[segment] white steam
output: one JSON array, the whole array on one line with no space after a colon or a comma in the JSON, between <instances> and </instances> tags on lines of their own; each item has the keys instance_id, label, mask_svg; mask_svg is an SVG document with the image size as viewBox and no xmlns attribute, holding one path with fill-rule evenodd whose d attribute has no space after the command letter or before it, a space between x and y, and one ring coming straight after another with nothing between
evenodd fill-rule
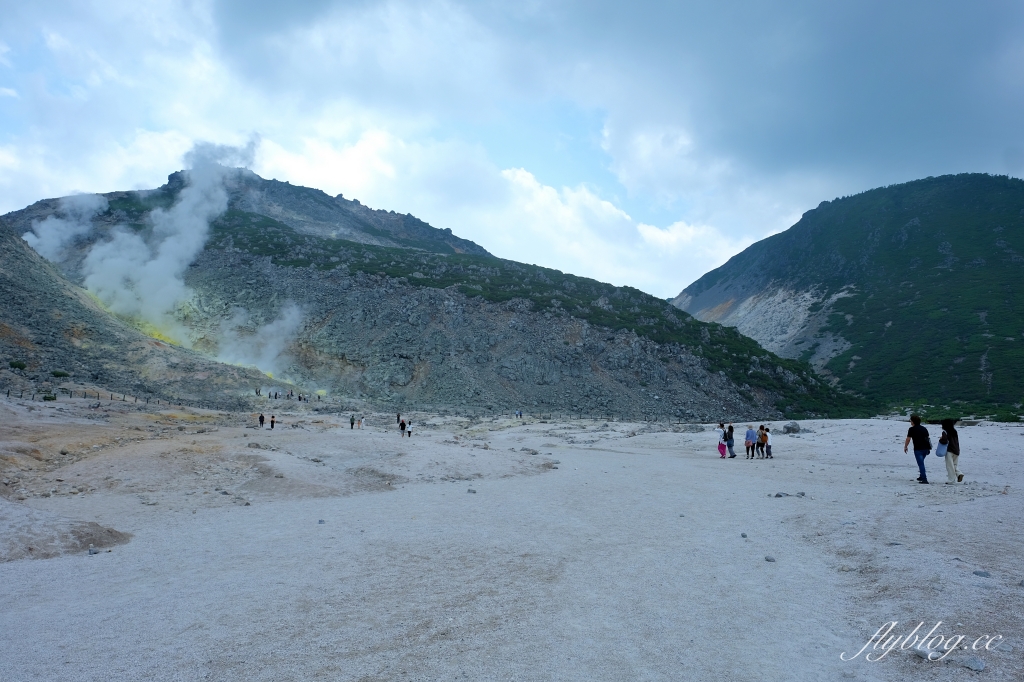
<instances>
[{"instance_id":1,"label":"white steam","mask_svg":"<svg viewBox=\"0 0 1024 682\"><path fill-rule=\"evenodd\" d=\"M79 194L66 197L59 200L57 213L49 216L41 221L32 221L32 231L24 234L23 239L40 255L54 263L63 260L65 247L77 237L90 233L92 226L92 217L107 210L108 203L105 197L95 194Z\"/></svg>"},{"instance_id":2,"label":"white steam","mask_svg":"<svg viewBox=\"0 0 1024 682\"><path fill-rule=\"evenodd\" d=\"M218 341L218 360L237 365L254 366L265 372L277 375L282 373L289 359L287 349L294 339L303 319L301 311L294 302L288 302L281 310L275 320L254 329L250 322L247 311L241 308L233 309L231 318L222 321Z\"/></svg>"},{"instance_id":3,"label":"white steam","mask_svg":"<svg viewBox=\"0 0 1024 682\"><path fill-rule=\"evenodd\" d=\"M156 209L151 212L152 233L147 239L123 227L115 227L109 240L95 245L83 261L84 285L115 313L146 322L168 331L181 331L173 316L174 307L191 296L182 275L203 249L208 238L210 222L227 210L228 198L225 183L234 170L221 164L251 164L257 142L254 138L245 149L205 143L198 144L184 157L189 167L186 185L180 192L174 205L168 210Z\"/></svg>"}]
</instances>

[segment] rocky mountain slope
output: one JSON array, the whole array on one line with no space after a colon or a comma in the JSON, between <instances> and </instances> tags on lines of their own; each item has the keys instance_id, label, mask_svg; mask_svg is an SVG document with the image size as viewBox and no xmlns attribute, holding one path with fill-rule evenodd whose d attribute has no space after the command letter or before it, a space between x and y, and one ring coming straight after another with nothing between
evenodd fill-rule
<instances>
[{"instance_id":1,"label":"rocky mountain slope","mask_svg":"<svg viewBox=\"0 0 1024 682\"><path fill-rule=\"evenodd\" d=\"M733 330L700 322L645 293L491 256L479 246L410 217L368 209L357 203L238 171L223 182L229 199L213 220L198 253L182 274L185 296L172 307L175 341L193 350L183 352L273 370L273 376L246 374L247 391L285 379L307 389L362 399L378 404L535 410L698 419L838 413L863 408L816 378L805 363L779 358ZM156 242L170 212L187 200L188 175L174 173L165 187L149 191L106 194L79 235L48 250L29 234L28 238L58 264L39 268L43 288L63 287L83 302L89 299L73 285L89 285L97 275L95 255L121 239L130 246ZM52 199L3 217L8 259L37 258L19 238L46 221L73 214L68 203ZM78 314L75 310L54 321L51 315L30 331L59 339ZM128 316L108 317L122 329L127 322L157 337L169 335ZM3 321L25 327L24 308L3 308ZM3 344L3 356L31 355L37 350ZM145 288L146 282L136 277L126 288Z\"/></svg>"},{"instance_id":2,"label":"rocky mountain slope","mask_svg":"<svg viewBox=\"0 0 1024 682\"><path fill-rule=\"evenodd\" d=\"M957 400L993 404L1020 403L1024 392L1024 258L1024 181L980 174L967 174L927 179L873 190L819 205L788 230L757 243L687 287L672 303L702 320L732 326L781 356L805 359L845 387L877 400L916 400L947 404Z\"/></svg>"}]
</instances>

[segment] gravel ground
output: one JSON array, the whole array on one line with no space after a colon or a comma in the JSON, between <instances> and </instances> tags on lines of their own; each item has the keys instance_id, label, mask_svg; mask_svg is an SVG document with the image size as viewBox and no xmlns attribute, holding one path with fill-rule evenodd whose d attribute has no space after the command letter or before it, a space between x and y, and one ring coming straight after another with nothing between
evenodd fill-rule
<instances>
[{"instance_id":1,"label":"gravel ground","mask_svg":"<svg viewBox=\"0 0 1024 682\"><path fill-rule=\"evenodd\" d=\"M0 525L1 667L4 679L498 680L819 680L966 679L965 650L933 663L907 652L895 652L878 662L841 661L841 652L856 653L885 621L900 621L893 634L942 620L942 634L1003 635L1005 648L977 653L991 679L1022 680L1022 613L1020 428L985 424L961 429L965 486L946 486L932 457L932 486L917 485L914 458L901 452L906 423L881 420L805 422L800 436L775 436L775 460L718 459L713 433L626 423L429 419L418 421L414 439L399 439L392 415L372 415L362 431L309 414L279 415L284 423L274 431L246 428L251 416L196 411L87 413L83 407L53 412L1 401L0 465L8 484L0 487L0 518L20 520ZM89 553L59 534L78 523L131 536ZM45 545L52 558L28 559L27 542Z\"/></svg>"}]
</instances>

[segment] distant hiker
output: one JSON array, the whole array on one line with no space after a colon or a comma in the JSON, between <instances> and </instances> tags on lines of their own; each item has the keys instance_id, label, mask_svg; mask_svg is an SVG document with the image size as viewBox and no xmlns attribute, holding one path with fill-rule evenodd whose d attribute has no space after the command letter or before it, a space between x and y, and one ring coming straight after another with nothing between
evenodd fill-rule
<instances>
[{"instance_id":1,"label":"distant hiker","mask_svg":"<svg viewBox=\"0 0 1024 682\"><path fill-rule=\"evenodd\" d=\"M721 458L726 458L726 440L725 442L726 432L724 427L724 423L719 423L716 432L718 436L718 444L717 448Z\"/></svg>"},{"instance_id":2,"label":"distant hiker","mask_svg":"<svg viewBox=\"0 0 1024 682\"><path fill-rule=\"evenodd\" d=\"M410 419L406 426L406 434L411 438L413 434L413 424Z\"/></svg>"},{"instance_id":3,"label":"distant hiker","mask_svg":"<svg viewBox=\"0 0 1024 682\"><path fill-rule=\"evenodd\" d=\"M765 456L765 445L767 440L764 425L759 425L759 427L756 436L755 448L759 459L763 459Z\"/></svg>"},{"instance_id":4,"label":"distant hiker","mask_svg":"<svg viewBox=\"0 0 1024 682\"><path fill-rule=\"evenodd\" d=\"M396 424L400 424L402 420L401 419L400 413L398 414L396 414Z\"/></svg>"},{"instance_id":5,"label":"distant hiker","mask_svg":"<svg viewBox=\"0 0 1024 682\"><path fill-rule=\"evenodd\" d=\"M729 454L729 458L735 458L736 456L734 449L735 442L734 437L734 427L732 423L730 423L727 428L726 435L726 444Z\"/></svg>"},{"instance_id":6,"label":"distant hiker","mask_svg":"<svg viewBox=\"0 0 1024 682\"><path fill-rule=\"evenodd\" d=\"M275 417L276 416L272 415L270 421L270 426L271 430L273 430L275 426Z\"/></svg>"},{"instance_id":7,"label":"distant hiker","mask_svg":"<svg viewBox=\"0 0 1024 682\"><path fill-rule=\"evenodd\" d=\"M947 474L947 484L956 484L963 481L964 475L958 470L958 460L960 452L958 434L955 428L956 419L946 419L941 421L942 434L939 441L939 446L936 450L936 456L944 455Z\"/></svg>"},{"instance_id":8,"label":"distant hiker","mask_svg":"<svg viewBox=\"0 0 1024 682\"><path fill-rule=\"evenodd\" d=\"M772 436L770 431L770 427L765 427L765 440L766 458L773 459L772 450Z\"/></svg>"},{"instance_id":9,"label":"distant hiker","mask_svg":"<svg viewBox=\"0 0 1024 682\"><path fill-rule=\"evenodd\" d=\"M919 476L917 481L922 484L928 484L925 465L925 459L931 450L931 443L929 434L926 428L921 425L921 417L913 413L910 418L912 425L908 430L904 446L904 452L907 453L909 444L913 442L915 456L919 469Z\"/></svg>"},{"instance_id":10,"label":"distant hiker","mask_svg":"<svg viewBox=\"0 0 1024 682\"><path fill-rule=\"evenodd\" d=\"M258 418L259 422L260 429L264 428L265 416L261 413Z\"/></svg>"},{"instance_id":11,"label":"distant hiker","mask_svg":"<svg viewBox=\"0 0 1024 682\"><path fill-rule=\"evenodd\" d=\"M363 425L363 418L359 418L357 421L357 428L361 430Z\"/></svg>"},{"instance_id":12,"label":"distant hiker","mask_svg":"<svg viewBox=\"0 0 1024 682\"><path fill-rule=\"evenodd\" d=\"M745 435L745 441L746 459L753 459L755 454L755 447L756 433L754 430L752 425L748 425Z\"/></svg>"},{"instance_id":13,"label":"distant hiker","mask_svg":"<svg viewBox=\"0 0 1024 682\"><path fill-rule=\"evenodd\" d=\"M401 437L404 437L406 428L406 424L404 420L400 420L399 422L399 426L401 434L400 433Z\"/></svg>"},{"instance_id":14,"label":"distant hiker","mask_svg":"<svg viewBox=\"0 0 1024 682\"><path fill-rule=\"evenodd\" d=\"M354 415L354 414L350 416L350 430L354 430L355 426L356 419Z\"/></svg>"}]
</instances>

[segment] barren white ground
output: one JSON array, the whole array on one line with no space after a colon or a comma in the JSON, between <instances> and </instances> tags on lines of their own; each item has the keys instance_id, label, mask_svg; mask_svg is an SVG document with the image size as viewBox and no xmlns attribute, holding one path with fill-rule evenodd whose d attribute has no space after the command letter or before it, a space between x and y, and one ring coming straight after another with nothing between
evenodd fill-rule
<instances>
[{"instance_id":1,"label":"barren white ground","mask_svg":"<svg viewBox=\"0 0 1024 682\"><path fill-rule=\"evenodd\" d=\"M399 438L392 415L370 415L368 428L351 430L346 420L295 409L275 431L252 429L252 415L193 411L147 412L116 404L93 408L79 399L53 406L0 400L0 461L7 484L0 491L0 678L7 680L418 680L894 680L1024 679L1022 428L985 423L961 429L965 486L947 486L940 462L929 456L930 486L917 485L914 458L901 452L907 423L882 420L802 422L811 433L775 436L775 460L718 459L713 433L642 424L417 418L414 438ZM893 634L941 621L941 635L1003 636L1003 648L976 653L986 666L980 674L961 666L966 650L937 663L898 650L878 662L845 661L886 621L899 621ZM132 536L90 556L68 531L90 521Z\"/></svg>"}]
</instances>

